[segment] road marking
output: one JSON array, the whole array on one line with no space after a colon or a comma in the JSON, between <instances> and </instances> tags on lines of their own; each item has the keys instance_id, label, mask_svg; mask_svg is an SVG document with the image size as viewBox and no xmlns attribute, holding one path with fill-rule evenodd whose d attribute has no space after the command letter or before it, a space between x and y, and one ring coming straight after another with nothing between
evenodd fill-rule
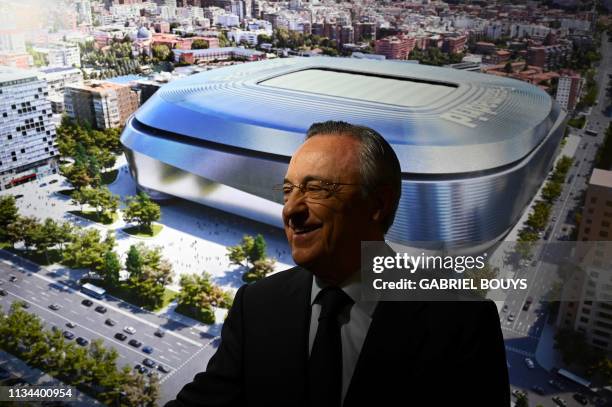
<instances>
[{"instance_id":1,"label":"road marking","mask_svg":"<svg viewBox=\"0 0 612 407\"><path fill-rule=\"evenodd\" d=\"M94 322L95 324L95 320L89 317L85 317L85 319L91 322Z\"/></svg>"},{"instance_id":2,"label":"road marking","mask_svg":"<svg viewBox=\"0 0 612 407\"><path fill-rule=\"evenodd\" d=\"M65 297L64 300L68 302L72 303L75 302L67 297Z\"/></svg>"},{"instance_id":3,"label":"road marking","mask_svg":"<svg viewBox=\"0 0 612 407\"><path fill-rule=\"evenodd\" d=\"M121 346L126 349L127 349L141 356L141 352L137 350L127 346L122 343L117 341L113 338L109 337L94 330L90 328L85 326L80 327L108 341ZM37 304L32 304L35 306L43 310L69 322L69 319L57 313L55 313ZM26 299L16 294L9 292L9 294L14 296L20 299L25 301ZM149 356L150 359L155 360L158 364L160 362ZM175 367L170 366L171 368L176 369Z\"/></svg>"},{"instance_id":4,"label":"road marking","mask_svg":"<svg viewBox=\"0 0 612 407\"><path fill-rule=\"evenodd\" d=\"M83 298L89 299L93 301L99 305L103 305L112 310L127 316L136 320L142 323L150 326L157 329L160 326L147 320L138 317L132 313L115 307L115 306L94 299L78 291L71 288L70 287L69 292L77 295ZM172 335L179 339L183 340L194 345L198 347L202 347L206 345L204 345L184 336L169 330L165 331L170 335ZM49 283L58 283L57 281L51 278L41 275L32 273L32 275L36 277ZM117 300L124 302L129 305L129 303L126 302L117 298ZM139 312L142 312L142 309L137 308ZM34 263L30 262L30 263L40 267L40 266ZM19 269L26 270L24 269L19 266ZM16 283L15 286L20 287ZM130 304L130 308L134 306ZM28 259L21 259L24 260Z\"/></svg>"},{"instance_id":5,"label":"road marking","mask_svg":"<svg viewBox=\"0 0 612 407\"><path fill-rule=\"evenodd\" d=\"M31 290L26 288L25 291L28 292L28 293L33 295L35 293Z\"/></svg>"},{"instance_id":6,"label":"road marking","mask_svg":"<svg viewBox=\"0 0 612 407\"><path fill-rule=\"evenodd\" d=\"M177 353L177 352L170 348L167 349L167 350L172 353L178 354Z\"/></svg>"},{"instance_id":7,"label":"road marking","mask_svg":"<svg viewBox=\"0 0 612 407\"><path fill-rule=\"evenodd\" d=\"M165 360L170 360L165 357L166 356L161 355L160 354L159 358Z\"/></svg>"},{"instance_id":8,"label":"road marking","mask_svg":"<svg viewBox=\"0 0 612 407\"><path fill-rule=\"evenodd\" d=\"M79 315L78 314L78 312L74 311L75 310L70 310L71 313Z\"/></svg>"},{"instance_id":9,"label":"road marking","mask_svg":"<svg viewBox=\"0 0 612 407\"><path fill-rule=\"evenodd\" d=\"M190 357L186 360L176 369L172 371L165 376L160 380L160 386L164 382L179 370L181 369L194 358L205 349L212 345L219 337L215 337L210 340L207 344L202 347Z\"/></svg>"},{"instance_id":10,"label":"road marking","mask_svg":"<svg viewBox=\"0 0 612 407\"><path fill-rule=\"evenodd\" d=\"M150 338L154 339L153 335L146 333L144 333L144 336L146 336Z\"/></svg>"},{"instance_id":11,"label":"road marking","mask_svg":"<svg viewBox=\"0 0 612 407\"><path fill-rule=\"evenodd\" d=\"M177 342L176 343L176 344L182 347L185 347L185 345L181 344L183 343Z\"/></svg>"}]
</instances>

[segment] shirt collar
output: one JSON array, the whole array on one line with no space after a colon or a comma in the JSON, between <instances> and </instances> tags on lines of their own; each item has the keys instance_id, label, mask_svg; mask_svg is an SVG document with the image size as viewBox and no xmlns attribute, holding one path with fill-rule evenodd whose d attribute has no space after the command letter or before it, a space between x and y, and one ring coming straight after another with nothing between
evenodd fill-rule
<instances>
[{"instance_id":1,"label":"shirt collar","mask_svg":"<svg viewBox=\"0 0 612 407\"><path fill-rule=\"evenodd\" d=\"M361 277L359 272L356 272L350 277L338 286L354 301L356 306L360 308L366 314L371 317L376 307L377 301L366 301L362 300L361 291ZM317 296L321 290L329 285L317 277L313 276L311 295L311 305L314 304Z\"/></svg>"}]
</instances>

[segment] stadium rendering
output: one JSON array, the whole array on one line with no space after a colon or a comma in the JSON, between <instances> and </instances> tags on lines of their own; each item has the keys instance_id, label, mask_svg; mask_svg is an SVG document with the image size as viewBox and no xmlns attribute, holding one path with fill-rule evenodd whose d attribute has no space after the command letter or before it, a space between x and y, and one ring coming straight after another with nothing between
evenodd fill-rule
<instances>
[{"instance_id":1,"label":"stadium rendering","mask_svg":"<svg viewBox=\"0 0 612 407\"><path fill-rule=\"evenodd\" d=\"M502 77L395 61L336 58L289 58L249 63L200 73L165 85L130 118L121 137L132 175L139 187L155 198L179 197L281 227L282 196L271 188L282 181L292 154L304 140L305 132L314 121L339 120L371 127L380 132L391 144L399 157L402 169L402 196L394 223L387 236L388 241L399 243L441 241L456 247L491 244L501 239L518 220L544 180L560 143L567 115L548 94L533 85Z\"/></svg>"}]
</instances>

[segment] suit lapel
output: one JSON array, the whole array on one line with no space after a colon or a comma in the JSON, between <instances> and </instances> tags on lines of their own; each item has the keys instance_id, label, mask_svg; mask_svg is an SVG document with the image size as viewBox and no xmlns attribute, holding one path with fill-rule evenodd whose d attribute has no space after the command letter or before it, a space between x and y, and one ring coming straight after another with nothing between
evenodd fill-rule
<instances>
[{"instance_id":1,"label":"suit lapel","mask_svg":"<svg viewBox=\"0 0 612 407\"><path fill-rule=\"evenodd\" d=\"M405 373L410 361L415 359L415 354L420 348L421 335L410 330L413 318L424 305L424 303L415 301L397 302L390 302L380 301L377 306L373 315L372 321L365 340L343 405L347 407L360 405L361 393L371 391L372 387L371 379L373 375L395 375L395 367L400 367Z\"/></svg>"}]
</instances>

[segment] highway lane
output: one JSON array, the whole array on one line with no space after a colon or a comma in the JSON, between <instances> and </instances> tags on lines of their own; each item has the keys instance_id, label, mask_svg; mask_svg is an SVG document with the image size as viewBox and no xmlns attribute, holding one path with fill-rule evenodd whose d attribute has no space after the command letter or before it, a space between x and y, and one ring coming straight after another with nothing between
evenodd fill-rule
<instances>
[{"instance_id":1,"label":"highway lane","mask_svg":"<svg viewBox=\"0 0 612 407\"><path fill-rule=\"evenodd\" d=\"M199 335L187 336L183 333L178 333L166 330L169 324L162 322L166 319L160 318L162 324L155 324L139 315L130 313L123 308L118 308L115 301L98 300L87 296L39 273L19 269L2 261L0 265L0 279L4 283L0 286L9 294L0 298L0 304L4 310L8 310L12 302L25 301L31 305L26 311L38 315L49 329L55 326L73 333L77 337L82 337L89 340L102 339L106 346L115 348L119 355L118 366L142 364L144 359L148 358L169 368L170 372L166 374L156 370L160 377L162 388L162 402L172 399L184 384L192 379L195 374L203 370L208 360L214 353L217 344L212 338ZM132 337L143 343L140 347L134 347L127 343ZM136 331L132 336L122 331L125 326L133 326ZM155 336L155 332L161 325L166 332L163 338ZM114 337L116 332L123 332L127 337L123 342ZM153 347L153 353L149 355L141 350L146 344ZM94 311L97 305L102 305L108 309L104 314ZM93 306L85 307L81 302L87 298L93 302ZM109 318L116 322L115 326L108 326L104 321ZM52 304L60 305L60 310L52 310L48 307ZM9 281L9 275L15 275L18 279L14 282ZM75 323L77 327L69 328L67 323Z\"/></svg>"}]
</instances>

